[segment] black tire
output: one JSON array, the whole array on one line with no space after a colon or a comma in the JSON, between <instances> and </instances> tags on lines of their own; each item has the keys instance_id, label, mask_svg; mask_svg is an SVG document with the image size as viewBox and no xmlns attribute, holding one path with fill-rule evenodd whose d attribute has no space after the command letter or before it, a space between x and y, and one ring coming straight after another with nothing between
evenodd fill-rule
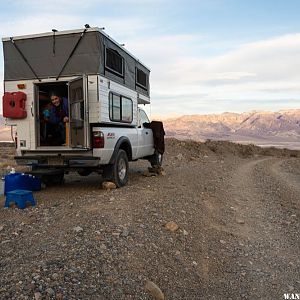
<instances>
[{"instance_id":1,"label":"black tire","mask_svg":"<svg viewBox=\"0 0 300 300\"><path fill-rule=\"evenodd\" d=\"M117 187L121 187L125 186L128 181L128 173L129 169L128 158L126 153L124 150L120 149L117 154L115 161L112 165L106 167L104 171L104 177L105 179L113 181L116 185Z\"/></svg>"},{"instance_id":2,"label":"black tire","mask_svg":"<svg viewBox=\"0 0 300 300\"><path fill-rule=\"evenodd\" d=\"M162 165L163 159L163 155L159 153L156 150L155 153L150 157L149 161L152 167L161 167Z\"/></svg>"},{"instance_id":3,"label":"black tire","mask_svg":"<svg viewBox=\"0 0 300 300\"><path fill-rule=\"evenodd\" d=\"M91 170L85 169L81 169L83 170L78 170L77 173L81 176L87 176L91 174L93 172Z\"/></svg>"}]
</instances>

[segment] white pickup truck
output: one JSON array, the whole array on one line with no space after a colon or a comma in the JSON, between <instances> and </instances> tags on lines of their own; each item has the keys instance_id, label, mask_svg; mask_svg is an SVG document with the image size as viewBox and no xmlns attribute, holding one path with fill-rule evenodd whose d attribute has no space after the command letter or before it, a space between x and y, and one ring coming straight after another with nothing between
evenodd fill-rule
<instances>
[{"instance_id":1,"label":"white pickup truck","mask_svg":"<svg viewBox=\"0 0 300 300\"><path fill-rule=\"evenodd\" d=\"M154 144L153 131L149 126L145 127L147 124L151 124L144 110L138 108L138 126L125 128L124 127L96 126L92 128L92 146L90 150L86 149L57 149L44 149L41 151L27 151L21 152L22 154L15 157L18 164L32 166L32 174L40 175L46 184L61 183L65 172L74 171L83 176L86 176L93 172L99 173L107 180L113 181L117 187L122 187L128 182L129 161L135 161L139 159L145 159L149 161L152 167L160 167L162 164L163 153L159 153Z\"/></svg>"},{"instance_id":2,"label":"white pickup truck","mask_svg":"<svg viewBox=\"0 0 300 300\"><path fill-rule=\"evenodd\" d=\"M4 60L4 81L3 114L6 119L6 125L17 126L17 154L15 158L18 164L32 165L32 172L41 173L46 181L61 182L65 172L75 171L84 176L93 172L102 173L105 178L114 181L118 187L124 186L128 179L128 162L146 158L153 165L161 165L164 148L163 140L164 130L161 122L150 122L145 112L139 107L150 103L150 86L149 82L150 70L122 46L115 41L100 28L88 28L81 29L3 38ZM58 124L51 124L45 113L53 111L59 117L64 108L64 119ZM57 108L53 108L52 97L54 90L61 102ZM57 139L58 127L64 132L64 138Z\"/></svg>"}]
</instances>

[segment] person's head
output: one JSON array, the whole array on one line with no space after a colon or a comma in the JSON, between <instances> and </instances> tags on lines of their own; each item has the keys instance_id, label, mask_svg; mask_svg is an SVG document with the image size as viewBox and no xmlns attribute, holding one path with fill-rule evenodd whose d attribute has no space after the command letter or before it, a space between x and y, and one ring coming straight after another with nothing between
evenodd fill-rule
<instances>
[{"instance_id":1,"label":"person's head","mask_svg":"<svg viewBox=\"0 0 300 300\"><path fill-rule=\"evenodd\" d=\"M58 106L61 104L61 98L57 92L56 91L52 91L51 93L50 91L50 96L51 102L53 105L57 107Z\"/></svg>"}]
</instances>

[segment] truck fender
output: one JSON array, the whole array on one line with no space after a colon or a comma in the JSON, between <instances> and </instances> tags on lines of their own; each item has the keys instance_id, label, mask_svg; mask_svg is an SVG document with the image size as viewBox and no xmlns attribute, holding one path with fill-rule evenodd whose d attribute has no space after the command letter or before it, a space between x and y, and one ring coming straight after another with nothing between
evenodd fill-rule
<instances>
[{"instance_id":1,"label":"truck fender","mask_svg":"<svg viewBox=\"0 0 300 300\"><path fill-rule=\"evenodd\" d=\"M114 163L118 153L119 149L123 149L127 154L129 162L132 158L132 147L129 139L128 138L123 136L124 137L120 137L115 146L114 149L113 153L109 162L109 164L113 164Z\"/></svg>"}]
</instances>

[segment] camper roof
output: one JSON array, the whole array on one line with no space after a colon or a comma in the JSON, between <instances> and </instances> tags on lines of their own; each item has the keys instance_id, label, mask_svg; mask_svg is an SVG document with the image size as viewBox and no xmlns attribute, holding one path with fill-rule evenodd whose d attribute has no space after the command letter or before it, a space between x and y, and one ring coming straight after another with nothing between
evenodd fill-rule
<instances>
[{"instance_id":1,"label":"camper roof","mask_svg":"<svg viewBox=\"0 0 300 300\"><path fill-rule=\"evenodd\" d=\"M86 32L90 32L97 31L101 33L103 35L120 48L130 56L137 61L142 65L149 71L151 70L137 58L122 46L116 41L103 31L105 30L103 29L98 27L94 27L92 28L88 28L87 27ZM49 32L34 34L27 35L15 36L12 38L15 40L29 39L43 37L49 36L53 36L53 31ZM65 35L84 32L83 31L83 29L76 29L72 30L64 30L55 32L55 35ZM10 41L11 37L3 37L1 42Z\"/></svg>"},{"instance_id":2,"label":"camper roof","mask_svg":"<svg viewBox=\"0 0 300 300\"><path fill-rule=\"evenodd\" d=\"M10 38L3 38L4 68L4 81L41 79L67 77L86 75L94 75L99 74L147 96L150 95L150 87L149 80L150 70L122 46L105 33L102 29L96 27L56 32L52 32L30 35L19 36Z\"/></svg>"}]
</instances>

